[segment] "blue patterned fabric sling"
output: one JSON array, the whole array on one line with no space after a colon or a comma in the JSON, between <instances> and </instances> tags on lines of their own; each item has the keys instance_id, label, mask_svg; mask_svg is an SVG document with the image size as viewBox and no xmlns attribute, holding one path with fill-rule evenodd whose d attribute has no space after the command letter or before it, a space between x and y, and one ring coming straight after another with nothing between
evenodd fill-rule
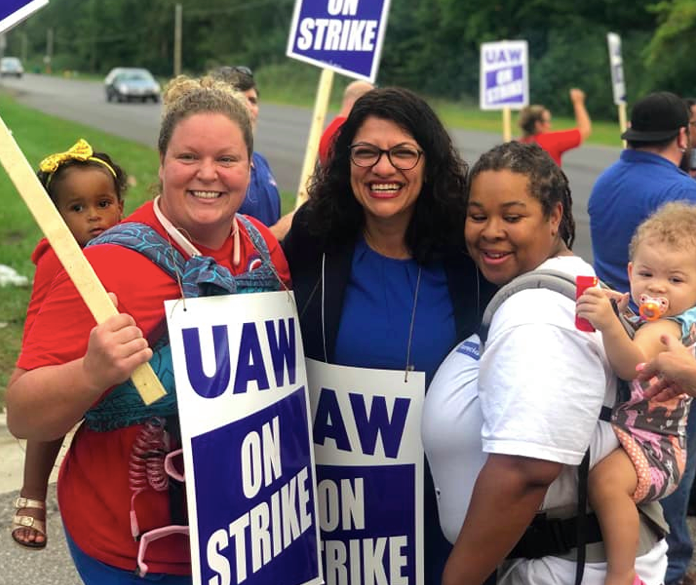
<instances>
[{"instance_id":1,"label":"blue patterned fabric sling","mask_svg":"<svg viewBox=\"0 0 696 585\"><path fill-rule=\"evenodd\" d=\"M125 223L116 225L88 243L88 246L103 244L119 245L143 254L174 279L180 278L182 290L185 298L273 291L280 291L281 283L272 262L266 241L255 226L245 216L237 215L237 220L243 224L259 256L260 265L256 268L235 276L226 268L217 264L213 258L205 256L194 256L188 260L153 228L141 223ZM171 352L166 331L163 336L153 344L153 356L150 363L168 394L151 405L145 406L137 391L130 380L118 385L100 402L85 413L85 425L91 430L103 432L139 424L153 417L166 418L175 414L177 410ZM258 259L251 257L247 259L247 267Z\"/></svg>"}]
</instances>

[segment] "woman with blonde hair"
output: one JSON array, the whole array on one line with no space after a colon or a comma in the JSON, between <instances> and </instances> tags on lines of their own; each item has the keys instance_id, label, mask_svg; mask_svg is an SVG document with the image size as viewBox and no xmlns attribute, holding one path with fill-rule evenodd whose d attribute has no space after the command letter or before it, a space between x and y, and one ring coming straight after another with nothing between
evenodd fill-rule
<instances>
[{"instance_id":1,"label":"woman with blonde hair","mask_svg":"<svg viewBox=\"0 0 696 585\"><path fill-rule=\"evenodd\" d=\"M161 194L132 213L125 222L99 237L84 252L108 292L114 293L119 313L98 326L65 272L58 275L24 343L6 394L9 427L15 436L44 441L61 436L82 420L63 465L58 484L58 496L68 544L78 572L87 585L143 583L139 573L165 584L190 584L191 565L181 484L160 472L156 460L177 448L179 440L175 389L171 374L171 353L162 333L165 329L164 300L223 292L279 289L289 282L287 263L277 241L261 223L236 214L247 192L253 141L247 106L227 84L207 78L197 80L179 76L167 88L159 141ZM136 367L152 359L168 395L146 407L128 380ZM174 257L189 266L206 266L206 283L196 279L177 282L177 274L147 252L162 245L163 257Z\"/></svg>"}]
</instances>

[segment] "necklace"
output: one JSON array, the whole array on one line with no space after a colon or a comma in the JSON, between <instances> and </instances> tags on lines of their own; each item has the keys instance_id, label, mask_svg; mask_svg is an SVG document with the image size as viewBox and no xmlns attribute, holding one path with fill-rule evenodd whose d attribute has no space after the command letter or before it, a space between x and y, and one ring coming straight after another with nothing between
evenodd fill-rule
<instances>
[{"instance_id":1,"label":"necklace","mask_svg":"<svg viewBox=\"0 0 696 585\"><path fill-rule=\"evenodd\" d=\"M409 371L413 371L415 367L410 361L414 327L418 295L420 286L422 271L422 267L419 265L414 297L409 329L409 333L407 345L407 350L404 382L407 382L408 374Z\"/></svg>"}]
</instances>

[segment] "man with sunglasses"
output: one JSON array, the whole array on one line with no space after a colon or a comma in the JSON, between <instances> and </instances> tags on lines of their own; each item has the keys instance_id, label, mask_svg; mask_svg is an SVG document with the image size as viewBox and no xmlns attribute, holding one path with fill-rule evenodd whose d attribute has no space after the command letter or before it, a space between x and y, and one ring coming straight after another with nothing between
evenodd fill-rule
<instances>
[{"instance_id":1,"label":"man with sunglasses","mask_svg":"<svg viewBox=\"0 0 696 585\"><path fill-rule=\"evenodd\" d=\"M282 239L290 226L290 220L281 219L281 201L276 181L267 159L255 149L252 156L250 181L245 200L238 212L256 218L270 228L278 240ZM211 76L227 83L245 96L253 128L255 131L259 110L259 91L251 69L245 66L222 66L212 72Z\"/></svg>"}]
</instances>

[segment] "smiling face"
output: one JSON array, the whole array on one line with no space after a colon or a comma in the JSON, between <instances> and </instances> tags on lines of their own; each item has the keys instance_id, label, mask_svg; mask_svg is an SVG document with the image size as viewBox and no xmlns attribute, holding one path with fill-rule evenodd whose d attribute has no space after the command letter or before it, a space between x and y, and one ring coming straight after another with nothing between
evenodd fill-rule
<instances>
[{"instance_id":1,"label":"smiling face","mask_svg":"<svg viewBox=\"0 0 696 585\"><path fill-rule=\"evenodd\" d=\"M629 263L628 270L632 297L636 303L640 305L640 297L644 294L654 298L663 298L667 300L668 304L665 316L675 316L696 305L696 256L693 249L689 247L676 247L653 237L647 238L639 244L634 253L633 261Z\"/></svg>"},{"instance_id":2,"label":"smiling face","mask_svg":"<svg viewBox=\"0 0 696 585\"><path fill-rule=\"evenodd\" d=\"M250 163L246 144L239 126L225 115L217 113L197 113L184 118L176 125L165 153L161 158L159 176L162 186L160 205L161 211L176 227L184 230L188 237L204 246L214 249L220 248L229 235L234 215L241 205L246 194L250 173Z\"/></svg>"},{"instance_id":3,"label":"smiling face","mask_svg":"<svg viewBox=\"0 0 696 585\"><path fill-rule=\"evenodd\" d=\"M425 155L421 156L417 164L411 170L400 170L394 167L386 154L382 154L376 164L370 167L360 167L351 162L350 177L353 194L364 210L367 227L377 224L395 226L406 231L414 210L415 204L423 187L425 171ZM369 116L365 120L356 133L353 139L352 145L369 145L386 150L402 145L420 150L420 146L410 134L390 120Z\"/></svg>"},{"instance_id":4,"label":"smiling face","mask_svg":"<svg viewBox=\"0 0 696 585\"><path fill-rule=\"evenodd\" d=\"M465 238L469 252L487 280L498 285L503 285L519 275L535 269L543 262L556 254L559 244L557 235L563 209L560 203L555 206L549 216L545 216L540 201L529 194L529 181L526 175L505 170L493 171L483 171L474 178L471 187L465 226Z\"/></svg>"},{"instance_id":5,"label":"smiling face","mask_svg":"<svg viewBox=\"0 0 696 585\"><path fill-rule=\"evenodd\" d=\"M64 170L59 183L53 186L53 196L57 209L80 246L84 247L89 241L117 223L121 220L123 209L123 202L119 200L114 179L109 170L90 166L73 166Z\"/></svg>"}]
</instances>

